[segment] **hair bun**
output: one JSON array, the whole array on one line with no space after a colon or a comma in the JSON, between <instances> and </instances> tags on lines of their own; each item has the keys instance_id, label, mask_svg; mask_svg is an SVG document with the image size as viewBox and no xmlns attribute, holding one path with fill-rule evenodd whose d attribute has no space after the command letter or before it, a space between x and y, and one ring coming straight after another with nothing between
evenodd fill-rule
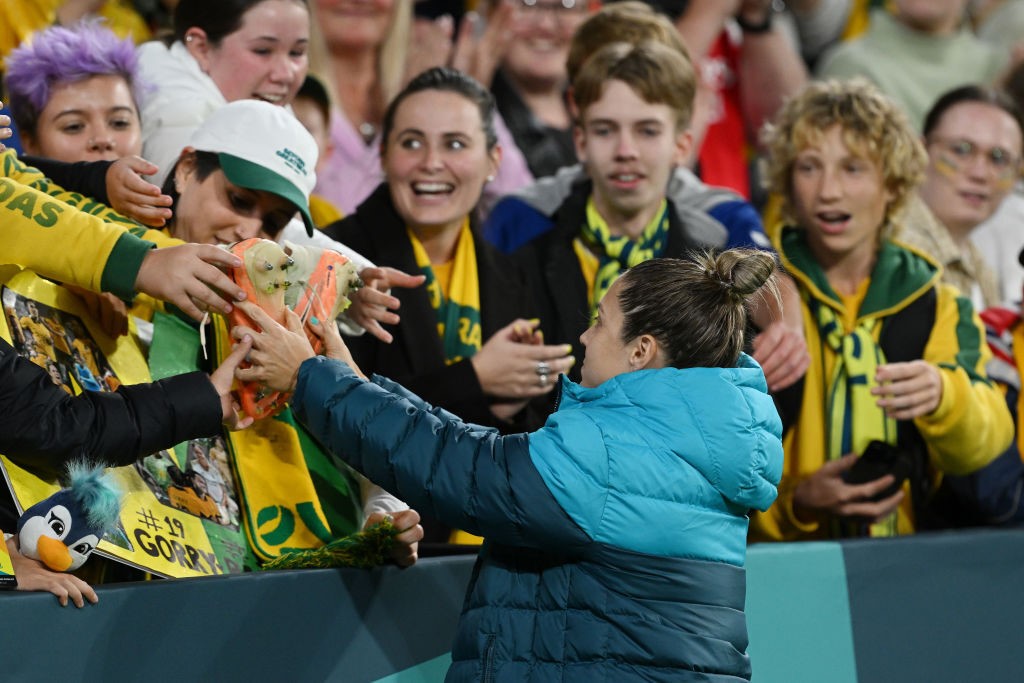
<instances>
[{"instance_id":1,"label":"hair bun","mask_svg":"<svg viewBox=\"0 0 1024 683\"><path fill-rule=\"evenodd\" d=\"M706 271L709 277L719 280L735 297L744 299L758 290L769 280L776 268L775 258L771 253L762 251L731 249L718 254Z\"/></svg>"}]
</instances>

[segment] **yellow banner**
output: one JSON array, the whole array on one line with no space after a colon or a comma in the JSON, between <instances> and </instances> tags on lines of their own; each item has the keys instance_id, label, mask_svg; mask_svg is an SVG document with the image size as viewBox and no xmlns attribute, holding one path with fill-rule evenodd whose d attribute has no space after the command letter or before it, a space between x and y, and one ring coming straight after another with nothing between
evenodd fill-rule
<instances>
[{"instance_id":1,"label":"yellow banner","mask_svg":"<svg viewBox=\"0 0 1024 683\"><path fill-rule=\"evenodd\" d=\"M124 495L119 530L104 537L95 552L164 577L191 577L241 572L246 544L239 520L239 508L234 475L222 438L197 439L149 456L132 465L112 469ZM4 313L0 333L22 355L46 370L70 395L87 391L114 391L119 385L151 381L146 359L131 335L114 339L106 335L93 320L78 297L66 289L31 273L3 268L0 273L4 285L0 297ZM60 489L57 482L43 480L0 455L0 465L20 512Z\"/></svg>"}]
</instances>

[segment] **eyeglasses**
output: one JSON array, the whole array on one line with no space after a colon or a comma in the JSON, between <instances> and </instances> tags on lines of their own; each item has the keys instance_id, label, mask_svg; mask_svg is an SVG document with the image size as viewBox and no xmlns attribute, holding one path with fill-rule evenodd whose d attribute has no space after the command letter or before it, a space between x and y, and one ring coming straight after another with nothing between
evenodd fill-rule
<instances>
[{"instance_id":1,"label":"eyeglasses","mask_svg":"<svg viewBox=\"0 0 1024 683\"><path fill-rule=\"evenodd\" d=\"M989 168L1000 178L1012 177L1018 173L1020 168L1020 158L1008 150L1000 147L983 148L968 140L932 136L929 141L942 147L948 153L947 162L958 170L967 164L973 162L980 156L984 158Z\"/></svg>"},{"instance_id":2,"label":"eyeglasses","mask_svg":"<svg viewBox=\"0 0 1024 683\"><path fill-rule=\"evenodd\" d=\"M519 0L516 7L529 16L533 15L546 11L555 16L572 16L576 14L581 13L586 9L586 2L581 0Z\"/></svg>"}]
</instances>

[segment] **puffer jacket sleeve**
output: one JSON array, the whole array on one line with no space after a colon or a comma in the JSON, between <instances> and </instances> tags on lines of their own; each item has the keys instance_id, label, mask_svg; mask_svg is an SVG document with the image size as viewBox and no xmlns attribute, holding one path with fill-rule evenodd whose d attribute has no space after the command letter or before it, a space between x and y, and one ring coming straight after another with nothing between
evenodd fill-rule
<instances>
[{"instance_id":1,"label":"puffer jacket sleeve","mask_svg":"<svg viewBox=\"0 0 1024 683\"><path fill-rule=\"evenodd\" d=\"M69 460L81 457L114 466L130 464L139 457L170 447L187 439L220 434L222 407L216 391L205 373L197 372L172 377L149 384L123 386L115 393L86 392L74 397L54 383L46 372L18 355L11 345L0 339L0 451L18 464L44 477L53 478L63 473Z\"/></svg>"},{"instance_id":2,"label":"puffer jacket sleeve","mask_svg":"<svg viewBox=\"0 0 1024 683\"><path fill-rule=\"evenodd\" d=\"M324 446L370 479L419 510L434 516L449 525L503 544L539 548L554 547L567 554L582 547L591 541L557 504L532 463L529 452L529 435L500 436L496 431L461 421L451 413L432 407L389 380L374 375L372 381L360 380L346 364L319 357L305 361L301 367L291 404L296 416Z\"/></svg>"}]
</instances>

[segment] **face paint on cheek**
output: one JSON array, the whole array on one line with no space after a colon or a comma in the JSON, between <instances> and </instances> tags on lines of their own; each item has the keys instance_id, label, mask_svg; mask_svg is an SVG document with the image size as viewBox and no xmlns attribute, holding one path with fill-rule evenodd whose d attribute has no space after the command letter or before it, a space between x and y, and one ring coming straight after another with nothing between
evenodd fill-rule
<instances>
[{"instance_id":1,"label":"face paint on cheek","mask_svg":"<svg viewBox=\"0 0 1024 683\"><path fill-rule=\"evenodd\" d=\"M997 177L995 183L996 189L1001 192L1007 192L1011 190L1019 177L1019 173L1018 169L1014 168L1001 172Z\"/></svg>"},{"instance_id":2,"label":"face paint on cheek","mask_svg":"<svg viewBox=\"0 0 1024 683\"><path fill-rule=\"evenodd\" d=\"M958 161L953 157L944 153L939 153L934 160L934 166L937 172L947 178L952 178L960 172L961 167Z\"/></svg>"}]
</instances>

